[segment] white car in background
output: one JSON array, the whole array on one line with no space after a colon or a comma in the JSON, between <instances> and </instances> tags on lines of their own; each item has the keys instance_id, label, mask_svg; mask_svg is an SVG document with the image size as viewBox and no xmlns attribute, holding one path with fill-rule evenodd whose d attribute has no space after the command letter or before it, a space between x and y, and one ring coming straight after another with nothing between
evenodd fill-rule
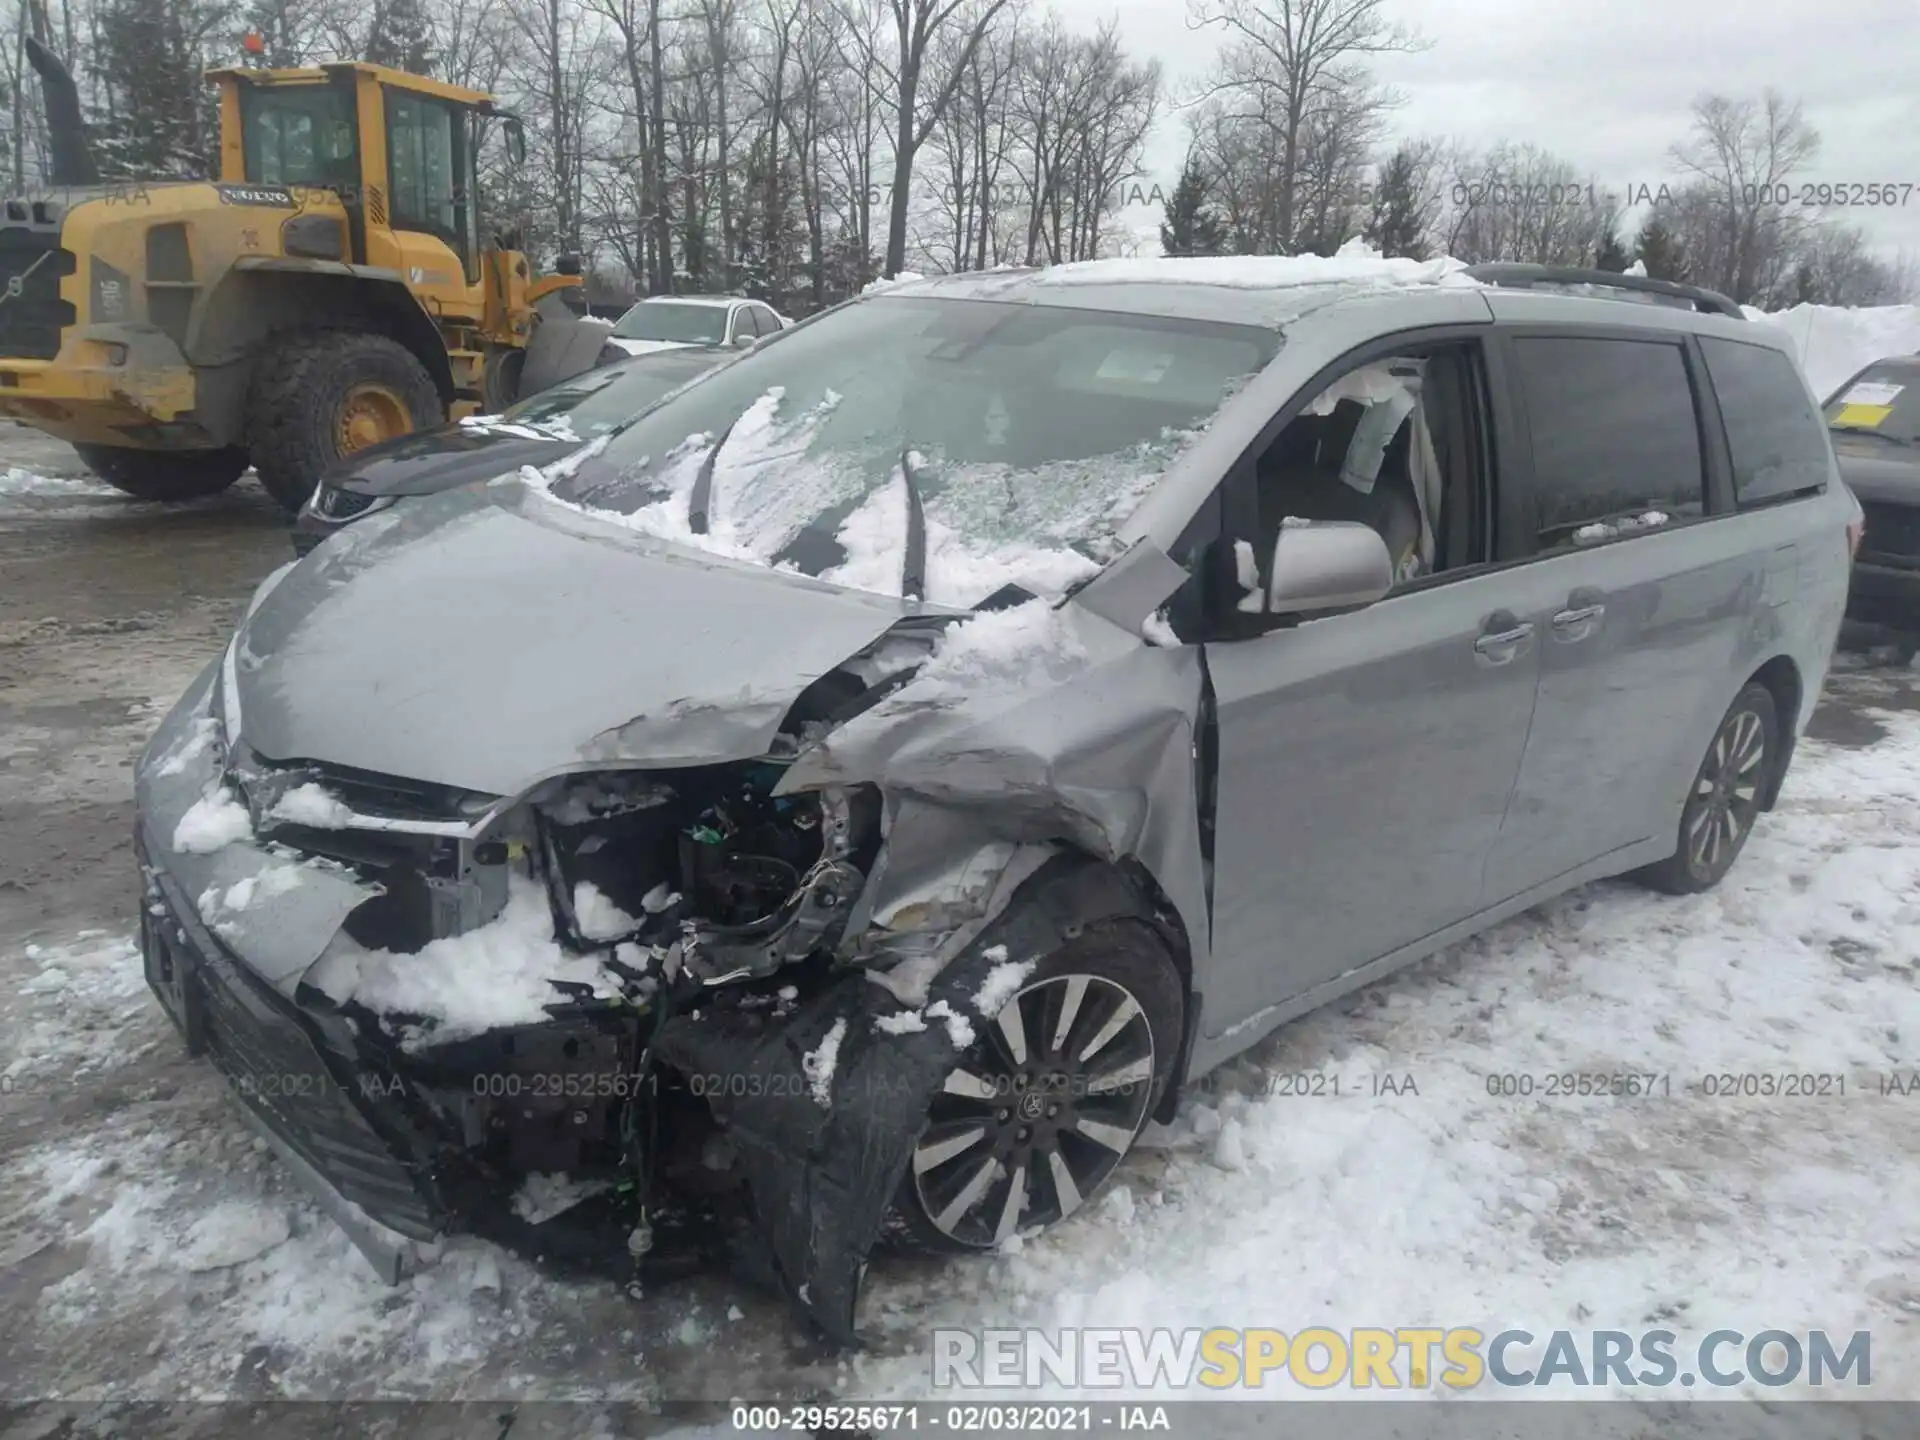
<instances>
[{"instance_id":1,"label":"white car in background","mask_svg":"<svg viewBox=\"0 0 1920 1440\"><path fill-rule=\"evenodd\" d=\"M607 343L633 356L692 346L748 345L793 323L761 301L729 296L661 296L642 300L626 312L614 326Z\"/></svg>"}]
</instances>

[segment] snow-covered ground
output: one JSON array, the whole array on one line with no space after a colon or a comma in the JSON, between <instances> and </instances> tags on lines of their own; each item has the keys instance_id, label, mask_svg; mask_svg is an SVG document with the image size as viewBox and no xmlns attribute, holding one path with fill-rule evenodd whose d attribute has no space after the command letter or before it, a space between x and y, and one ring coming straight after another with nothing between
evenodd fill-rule
<instances>
[{"instance_id":1,"label":"snow-covered ground","mask_svg":"<svg viewBox=\"0 0 1920 1440\"><path fill-rule=\"evenodd\" d=\"M384 1288L226 1106L204 1065L157 1085L148 1073L179 1046L146 993L128 935L94 930L5 957L30 977L8 1004L0 1095L55 1107L63 1121L11 1160L0 1191L0 1263L35 1338L8 1389L81 1398L205 1395L714 1398L798 1388L850 1397L926 1396L933 1326L1440 1326L1710 1330L1872 1331L1875 1398L1920 1398L1920 1099L1879 1094L1878 1079L1920 1066L1920 678L1867 671L1839 677L1854 699L1844 744L1807 740L1784 798L1720 892L1676 901L1613 882L1563 898L1286 1030L1208 1085L1130 1161L1104 1199L1056 1233L986 1258L935 1266L880 1264L870 1283L874 1352L838 1364L792 1352L777 1302L722 1286L665 1289L635 1305L608 1286L557 1284L481 1242L455 1241L438 1264L396 1291ZM1570 1071L1661 1075L1669 1094L1637 1099L1500 1098L1498 1078ZM1845 1075L1845 1096L1717 1099L1698 1093L1704 1077L1744 1073ZM1338 1077L1340 1098L1298 1092L1300 1076Z\"/></svg>"},{"instance_id":2,"label":"snow-covered ground","mask_svg":"<svg viewBox=\"0 0 1920 1440\"><path fill-rule=\"evenodd\" d=\"M0 481L0 839L58 837L0 880L0 1398L672 1398L925 1396L934 1327L1472 1326L1480 1329L1871 1330L1876 1398L1920 1400L1920 1095L1881 1094L1881 1078L1920 1071L1920 674L1840 673L1827 738L1805 741L1785 796L1719 893L1680 901L1609 883L1566 897L1290 1027L1208 1083L1125 1164L1107 1195L1059 1231L990 1257L933 1266L882 1262L871 1275L870 1353L836 1360L800 1344L780 1303L713 1278L631 1299L611 1285L560 1283L481 1242L460 1239L407 1286L388 1290L245 1126L207 1064L189 1061L144 986L127 922L134 896L45 908L37 896L106 893L90 875L122 864L127 752L213 648L256 579L285 558L284 520L250 488L189 507L141 506L87 477L69 453L4 427ZM1879 355L1920 348L1920 313L1803 311L1782 316L1820 393ZM1667 1094L1621 1100L1500 1097L1500 1079L1571 1071L1661 1075ZM1700 1094L1705 1076L1844 1075L1845 1095L1731 1099Z\"/></svg>"},{"instance_id":3,"label":"snow-covered ground","mask_svg":"<svg viewBox=\"0 0 1920 1440\"><path fill-rule=\"evenodd\" d=\"M1857 372L1874 361L1888 356L1920 354L1920 305L1859 308L1801 305L1770 314L1749 310L1749 316L1783 328L1794 341L1804 369L1816 394L1823 400Z\"/></svg>"}]
</instances>

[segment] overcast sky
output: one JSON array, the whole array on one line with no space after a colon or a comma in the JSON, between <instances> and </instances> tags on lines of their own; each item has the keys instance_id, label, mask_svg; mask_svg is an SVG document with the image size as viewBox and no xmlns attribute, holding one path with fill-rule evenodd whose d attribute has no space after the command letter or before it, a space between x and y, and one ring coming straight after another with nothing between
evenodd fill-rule
<instances>
[{"instance_id":1,"label":"overcast sky","mask_svg":"<svg viewBox=\"0 0 1920 1440\"><path fill-rule=\"evenodd\" d=\"M1432 42L1423 53L1378 57L1375 72L1407 97L1390 122L1393 135L1437 135L1483 146L1502 139L1532 143L1568 159L1616 192L1679 178L1666 152L1686 132L1690 101L1704 89L1744 97L1773 85L1800 102L1822 140L1819 156L1798 179L1815 183L1895 182L1909 187L1905 206L1850 212L1881 250L1920 253L1920 0L1736 0L1590 0L1577 6L1545 0L1392 0L1387 11ZM1066 19L1083 28L1115 15L1130 53L1163 60L1171 103L1186 99L1222 41L1219 29L1190 29L1186 0L1051 0ZM1169 190L1185 153L1186 127L1181 111L1169 107L1147 153L1152 179Z\"/></svg>"}]
</instances>

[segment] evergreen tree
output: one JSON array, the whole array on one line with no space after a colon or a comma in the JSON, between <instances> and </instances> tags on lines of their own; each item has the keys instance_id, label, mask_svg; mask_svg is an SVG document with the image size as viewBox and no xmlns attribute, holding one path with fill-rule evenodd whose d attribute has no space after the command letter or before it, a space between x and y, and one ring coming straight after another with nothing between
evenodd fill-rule
<instances>
[{"instance_id":1,"label":"evergreen tree","mask_svg":"<svg viewBox=\"0 0 1920 1440\"><path fill-rule=\"evenodd\" d=\"M1385 256L1426 260L1425 221L1418 189L1420 167L1413 151L1402 146L1380 169L1378 183L1364 233L1365 238Z\"/></svg>"},{"instance_id":2,"label":"evergreen tree","mask_svg":"<svg viewBox=\"0 0 1920 1440\"><path fill-rule=\"evenodd\" d=\"M422 0L382 0L375 8L369 27L363 58L369 62L423 75L432 74L433 63L431 21Z\"/></svg>"},{"instance_id":3,"label":"evergreen tree","mask_svg":"<svg viewBox=\"0 0 1920 1440\"><path fill-rule=\"evenodd\" d=\"M110 176L153 178L204 178L216 171L217 106L201 75L205 65L200 39L214 27L223 12L194 0L111 0L101 14L92 70L107 98L95 130L95 149L103 173Z\"/></svg>"},{"instance_id":4,"label":"evergreen tree","mask_svg":"<svg viewBox=\"0 0 1920 1440\"><path fill-rule=\"evenodd\" d=\"M1688 280L1688 265L1681 242L1658 213L1648 218L1640 229L1636 245L1636 256L1644 265L1649 278L1680 282Z\"/></svg>"},{"instance_id":5,"label":"evergreen tree","mask_svg":"<svg viewBox=\"0 0 1920 1440\"><path fill-rule=\"evenodd\" d=\"M1633 261L1610 227L1598 248L1594 265L1596 269L1613 273L1624 273Z\"/></svg>"},{"instance_id":6,"label":"evergreen tree","mask_svg":"<svg viewBox=\"0 0 1920 1440\"><path fill-rule=\"evenodd\" d=\"M1202 256L1223 254L1226 249L1225 225L1209 202L1211 184L1204 168L1196 158L1189 158L1176 187L1165 203L1165 218L1160 228L1162 250L1168 256Z\"/></svg>"}]
</instances>

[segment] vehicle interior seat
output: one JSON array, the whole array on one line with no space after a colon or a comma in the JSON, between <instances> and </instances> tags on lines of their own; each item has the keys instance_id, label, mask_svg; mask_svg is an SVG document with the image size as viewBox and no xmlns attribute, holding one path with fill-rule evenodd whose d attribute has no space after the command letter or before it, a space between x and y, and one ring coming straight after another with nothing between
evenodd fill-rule
<instances>
[{"instance_id":1,"label":"vehicle interior seat","mask_svg":"<svg viewBox=\"0 0 1920 1440\"><path fill-rule=\"evenodd\" d=\"M1405 579L1432 569L1434 548L1429 506L1422 501L1438 478L1430 437L1417 418L1417 402L1396 404L1378 416L1375 423L1397 425L1381 451L1378 436L1360 434L1372 406L1344 397L1324 416L1307 412L1296 418L1261 458L1256 475L1259 516L1255 550L1264 569L1286 518L1367 523L1381 535L1395 561L1396 577ZM1421 456L1422 486L1417 489L1414 477L1416 445Z\"/></svg>"}]
</instances>

